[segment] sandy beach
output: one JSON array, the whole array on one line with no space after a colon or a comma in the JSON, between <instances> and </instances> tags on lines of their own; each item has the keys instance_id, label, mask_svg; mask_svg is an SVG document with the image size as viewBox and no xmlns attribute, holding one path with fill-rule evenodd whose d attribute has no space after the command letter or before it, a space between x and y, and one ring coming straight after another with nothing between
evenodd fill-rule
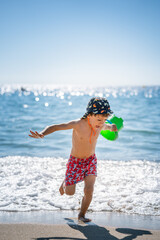
<instances>
[{"instance_id":1,"label":"sandy beach","mask_svg":"<svg viewBox=\"0 0 160 240\"><path fill-rule=\"evenodd\" d=\"M64 239L71 239L80 240L84 239L93 240L116 240L121 239L130 240L135 239L140 240L144 239L145 240L160 240L160 217L143 216L112 213L88 213L87 216L92 218L92 222L87 224L82 223L77 221L77 211L70 211L48 212L31 212L27 213L1 212L0 215L0 240L41 240Z\"/></svg>"},{"instance_id":2,"label":"sandy beach","mask_svg":"<svg viewBox=\"0 0 160 240\"><path fill-rule=\"evenodd\" d=\"M85 224L81 225L68 225L70 224L62 225L53 225L33 224L0 224L0 235L1 233L0 239L3 240L44 240L61 239L84 240L82 239L95 240L115 240L122 239L129 240L133 239L142 240L142 239L147 240L160 240L160 235L159 231L147 230L142 230L122 228L106 227L108 226L88 225Z\"/></svg>"}]
</instances>

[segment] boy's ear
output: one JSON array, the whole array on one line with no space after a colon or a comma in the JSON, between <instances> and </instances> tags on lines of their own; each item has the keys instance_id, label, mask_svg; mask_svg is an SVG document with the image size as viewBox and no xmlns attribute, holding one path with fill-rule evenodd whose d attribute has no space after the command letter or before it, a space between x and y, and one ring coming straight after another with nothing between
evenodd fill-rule
<instances>
[{"instance_id":1,"label":"boy's ear","mask_svg":"<svg viewBox=\"0 0 160 240\"><path fill-rule=\"evenodd\" d=\"M89 113L87 117L91 118L90 117L94 115L90 113Z\"/></svg>"}]
</instances>

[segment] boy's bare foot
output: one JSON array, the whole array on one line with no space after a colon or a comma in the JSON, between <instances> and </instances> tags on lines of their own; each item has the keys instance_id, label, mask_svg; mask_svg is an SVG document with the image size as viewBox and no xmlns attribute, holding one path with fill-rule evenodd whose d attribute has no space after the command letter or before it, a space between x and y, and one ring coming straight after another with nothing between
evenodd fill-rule
<instances>
[{"instance_id":1,"label":"boy's bare foot","mask_svg":"<svg viewBox=\"0 0 160 240\"><path fill-rule=\"evenodd\" d=\"M93 221L92 220L87 218L84 216L79 214L78 216L78 220L84 222L84 223L89 222Z\"/></svg>"},{"instance_id":2,"label":"boy's bare foot","mask_svg":"<svg viewBox=\"0 0 160 240\"><path fill-rule=\"evenodd\" d=\"M63 181L59 189L60 194L63 195L65 193L64 188L64 181Z\"/></svg>"}]
</instances>

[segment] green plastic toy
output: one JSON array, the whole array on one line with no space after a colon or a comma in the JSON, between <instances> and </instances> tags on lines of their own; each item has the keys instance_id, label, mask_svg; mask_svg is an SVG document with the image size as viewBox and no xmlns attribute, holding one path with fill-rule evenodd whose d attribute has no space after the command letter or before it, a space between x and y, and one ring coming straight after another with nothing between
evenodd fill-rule
<instances>
[{"instance_id":1,"label":"green plastic toy","mask_svg":"<svg viewBox=\"0 0 160 240\"><path fill-rule=\"evenodd\" d=\"M117 139L118 137L118 133L123 127L123 119L121 118L119 118L114 115L113 115L108 119L107 120L106 124L112 124L114 123L117 127L118 131L116 132L115 132L108 130L101 130L101 132L100 132L102 136L108 140L111 140L112 141Z\"/></svg>"}]
</instances>

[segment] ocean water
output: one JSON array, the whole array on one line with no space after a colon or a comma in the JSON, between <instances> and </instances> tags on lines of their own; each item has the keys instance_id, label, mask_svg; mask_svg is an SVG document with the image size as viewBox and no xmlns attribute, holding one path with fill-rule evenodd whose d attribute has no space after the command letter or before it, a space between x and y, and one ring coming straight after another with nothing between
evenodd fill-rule
<instances>
[{"instance_id":1,"label":"ocean water","mask_svg":"<svg viewBox=\"0 0 160 240\"><path fill-rule=\"evenodd\" d=\"M58 189L64 177L66 164L70 153L72 132L71 130L61 131L56 132L47 136L43 139L33 139L28 136L30 129L40 131L50 124L65 122L82 117L85 112L86 106L90 98L94 96L99 96L106 97L109 101L112 109L116 116L124 118L124 127L119 133L119 138L115 141L109 141L100 136L97 144L96 153L98 160L98 175L95 187L94 197L90 207L91 211L110 211L141 214L148 215L160 215L160 101L160 86L140 87L121 87L117 88L109 87L97 88L68 86L14 85L2 85L0 88L0 188L1 195L0 200L0 210L7 211L21 211L69 209L79 209L82 196L83 196L83 183L77 184L77 193L72 197L59 195Z\"/></svg>"}]
</instances>

